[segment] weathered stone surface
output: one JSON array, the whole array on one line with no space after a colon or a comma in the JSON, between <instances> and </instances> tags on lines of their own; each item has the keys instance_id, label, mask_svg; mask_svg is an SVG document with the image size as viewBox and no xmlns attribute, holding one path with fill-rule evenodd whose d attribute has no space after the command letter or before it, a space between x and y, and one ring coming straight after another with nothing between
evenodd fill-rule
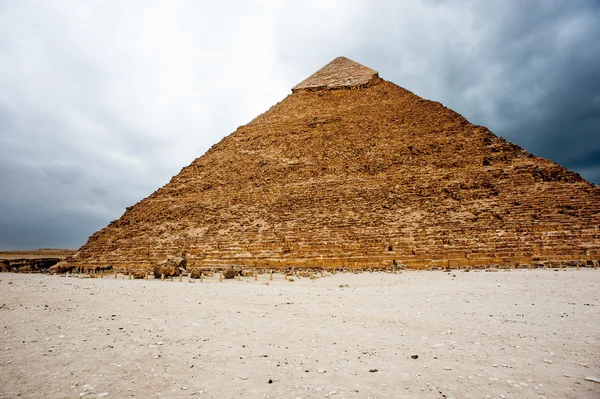
<instances>
[{"instance_id":1,"label":"weathered stone surface","mask_svg":"<svg viewBox=\"0 0 600 399\"><path fill-rule=\"evenodd\" d=\"M157 278L161 278L161 276L168 277L179 276L179 271L175 268L171 267L167 267L159 265L155 265L153 269L153 273L156 279Z\"/></svg>"},{"instance_id":2,"label":"weathered stone surface","mask_svg":"<svg viewBox=\"0 0 600 399\"><path fill-rule=\"evenodd\" d=\"M136 279L142 279L146 278L147 274L146 272L138 271L137 271L133 273L133 278Z\"/></svg>"},{"instance_id":3,"label":"weathered stone surface","mask_svg":"<svg viewBox=\"0 0 600 399\"><path fill-rule=\"evenodd\" d=\"M35 273L46 272L62 260L59 258L36 258L34 259L0 259L0 271L5 272Z\"/></svg>"},{"instance_id":4,"label":"weathered stone surface","mask_svg":"<svg viewBox=\"0 0 600 399\"><path fill-rule=\"evenodd\" d=\"M72 264L70 264L66 262L58 262L58 263L54 265L49 268L49 273L54 274L72 273L76 266Z\"/></svg>"},{"instance_id":5,"label":"weathered stone surface","mask_svg":"<svg viewBox=\"0 0 600 399\"><path fill-rule=\"evenodd\" d=\"M80 266L112 264L116 267L151 267L169 255L186 251L188 267L230 267L275 269L296 267L355 268L393 268L394 263L411 268L449 268L466 266L559 264L600 259L600 188L557 164L532 155L436 102L425 100L392 83L377 78L352 90L320 90L298 89L269 110L222 140L153 194L128 209L123 216L95 234L69 262ZM355 82L364 82L360 73Z\"/></svg>"},{"instance_id":6,"label":"weathered stone surface","mask_svg":"<svg viewBox=\"0 0 600 399\"><path fill-rule=\"evenodd\" d=\"M157 263L154 267L153 271L155 277L160 277L163 273L166 278L167 277L179 276L182 272L186 270L187 259L183 257L169 257L164 260Z\"/></svg>"},{"instance_id":7,"label":"weathered stone surface","mask_svg":"<svg viewBox=\"0 0 600 399\"><path fill-rule=\"evenodd\" d=\"M225 279L232 279L239 275L241 271L235 268L231 268L223 271L223 275Z\"/></svg>"},{"instance_id":8,"label":"weathered stone surface","mask_svg":"<svg viewBox=\"0 0 600 399\"><path fill-rule=\"evenodd\" d=\"M190 270L190 277L194 279L200 279L203 274L203 273L202 269L198 268L193 268L191 269Z\"/></svg>"},{"instance_id":9,"label":"weathered stone surface","mask_svg":"<svg viewBox=\"0 0 600 399\"><path fill-rule=\"evenodd\" d=\"M38 273L56 272L58 264L68 256L73 255L74 251L66 249L36 249L34 250L20 250L0 251L0 272ZM69 265L64 271L70 271L73 266Z\"/></svg>"}]
</instances>

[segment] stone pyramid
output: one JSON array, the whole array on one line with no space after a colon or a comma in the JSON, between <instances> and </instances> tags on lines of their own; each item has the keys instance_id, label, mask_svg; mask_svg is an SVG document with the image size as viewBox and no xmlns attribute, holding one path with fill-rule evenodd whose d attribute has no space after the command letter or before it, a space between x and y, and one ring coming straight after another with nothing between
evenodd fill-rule
<instances>
[{"instance_id":1,"label":"stone pyramid","mask_svg":"<svg viewBox=\"0 0 600 399\"><path fill-rule=\"evenodd\" d=\"M148 268L169 256L186 255L188 267L340 267L390 267L394 262L416 268L553 263L596 262L600 257L600 188L554 162L530 154L440 104L422 98L390 82L380 79L377 72L341 56L293 88L289 96L249 123L236 130L172 178L169 183L135 205L103 229L95 233L69 262L84 268L105 267Z\"/></svg>"}]
</instances>

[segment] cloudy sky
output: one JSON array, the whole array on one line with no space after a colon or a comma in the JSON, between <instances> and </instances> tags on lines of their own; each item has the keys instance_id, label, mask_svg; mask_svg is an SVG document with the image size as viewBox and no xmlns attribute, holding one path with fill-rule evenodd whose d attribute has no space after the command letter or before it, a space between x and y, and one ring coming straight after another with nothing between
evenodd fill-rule
<instances>
[{"instance_id":1,"label":"cloudy sky","mask_svg":"<svg viewBox=\"0 0 600 399\"><path fill-rule=\"evenodd\" d=\"M118 217L130 206L154 191L219 140L284 98L291 87L337 56L343 55L379 71L381 76L426 98L436 100L531 152L553 160L576 171L593 183L600 183L600 4L597 0L495 0L419 0L391 1L363 0L255 1L51 0L0 0L0 250L46 247L78 248L92 233Z\"/></svg>"}]
</instances>

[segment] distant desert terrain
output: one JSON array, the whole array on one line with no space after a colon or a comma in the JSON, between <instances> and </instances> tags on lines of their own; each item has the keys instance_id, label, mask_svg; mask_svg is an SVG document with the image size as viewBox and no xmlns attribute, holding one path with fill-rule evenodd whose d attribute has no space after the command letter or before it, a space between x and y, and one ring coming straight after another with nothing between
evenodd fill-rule
<instances>
[{"instance_id":1,"label":"distant desert terrain","mask_svg":"<svg viewBox=\"0 0 600 399\"><path fill-rule=\"evenodd\" d=\"M51 267L63 260L76 251L65 249L37 249L35 250L20 250L0 251L0 271L5 272L38 273L47 273Z\"/></svg>"},{"instance_id":2,"label":"distant desert terrain","mask_svg":"<svg viewBox=\"0 0 600 399\"><path fill-rule=\"evenodd\" d=\"M17 259L29 259L52 258L58 258L63 259L70 255L74 254L77 251L68 249L37 249L33 250L16 250L0 251L0 259L12 260Z\"/></svg>"},{"instance_id":3,"label":"distant desert terrain","mask_svg":"<svg viewBox=\"0 0 600 399\"><path fill-rule=\"evenodd\" d=\"M600 384L589 377L600 377L600 271L591 269L425 272L337 274L314 280L303 278L290 282L277 274L271 282L268 275L221 281L216 277L191 281L132 280L122 277L87 278L9 273L0 273L0 350L0 398L187 398L600 398Z\"/></svg>"}]
</instances>

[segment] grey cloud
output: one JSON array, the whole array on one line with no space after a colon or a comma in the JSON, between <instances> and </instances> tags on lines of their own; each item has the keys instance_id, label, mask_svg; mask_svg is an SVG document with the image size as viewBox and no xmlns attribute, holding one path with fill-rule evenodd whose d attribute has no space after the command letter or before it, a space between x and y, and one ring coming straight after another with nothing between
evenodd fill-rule
<instances>
[{"instance_id":1,"label":"grey cloud","mask_svg":"<svg viewBox=\"0 0 600 399\"><path fill-rule=\"evenodd\" d=\"M110 194L109 191L103 188L93 188L92 187L91 192L98 197L103 198L107 197Z\"/></svg>"},{"instance_id":2,"label":"grey cloud","mask_svg":"<svg viewBox=\"0 0 600 399\"><path fill-rule=\"evenodd\" d=\"M55 162L48 165L42 165L41 168L44 174L51 179L61 183L64 185L69 185L71 186L81 182L81 181L84 176L83 172L77 168L70 167L67 165L56 163Z\"/></svg>"},{"instance_id":3,"label":"grey cloud","mask_svg":"<svg viewBox=\"0 0 600 399\"><path fill-rule=\"evenodd\" d=\"M600 158L596 156L599 148L600 88L600 49L597 45L600 34L600 9L595 2L513 2L500 3L480 2L452 2L436 3L435 12L422 15L418 20L423 26L396 27L399 40L393 57L389 57L389 42L358 51L375 62L383 60L383 76L425 97L437 100L463 114L472 122L488 126L496 133L534 153L575 169L591 181L599 183ZM378 29L372 30L372 18L365 18L364 26L358 25L364 37L371 35L367 43L377 43ZM382 6L387 24L402 11L401 6L387 3ZM439 19L446 19L446 24L439 25Z\"/></svg>"}]
</instances>

